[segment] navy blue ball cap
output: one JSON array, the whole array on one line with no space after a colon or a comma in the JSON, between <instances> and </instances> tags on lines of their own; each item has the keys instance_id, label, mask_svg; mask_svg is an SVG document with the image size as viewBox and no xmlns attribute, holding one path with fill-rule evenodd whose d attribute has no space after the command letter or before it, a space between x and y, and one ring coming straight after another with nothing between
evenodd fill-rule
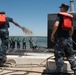
<instances>
[{"instance_id":1,"label":"navy blue ball cap","mask_svg":"<svg viewBox=\"0 0 76 75\"><path fill-rule=\"evenodd\" d=\"M0 11L0 14L5 14L5 12L4 11Z\"/></svg>"},{"instance_id":2,"label":"navy blue ball cap","mask_svg":"<svg viewBox=\"0 0 76 75\"><path fill-rule=\"evenodd\" d=\"M63 4L63 2L59 8L63 8L62 7L66 9L69 9L69 5Z\"/></svg>"}]
</instances>

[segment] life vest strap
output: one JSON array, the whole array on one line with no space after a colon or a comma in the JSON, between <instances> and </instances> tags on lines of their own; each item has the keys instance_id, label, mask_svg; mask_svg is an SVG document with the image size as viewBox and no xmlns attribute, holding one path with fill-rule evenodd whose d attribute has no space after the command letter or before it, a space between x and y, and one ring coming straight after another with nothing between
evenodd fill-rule
<instances>
[{"instance_id":1,"label":"life vest strap","mask_svg":"<svg viewBox=\"0 0 76 75\"><path fill-rule=\"evenodd\" d=\"M67 16L72 18L74 17L70 14L65 12L60 12L58 13L64 16Z\"/></svg>"}]
</instances>

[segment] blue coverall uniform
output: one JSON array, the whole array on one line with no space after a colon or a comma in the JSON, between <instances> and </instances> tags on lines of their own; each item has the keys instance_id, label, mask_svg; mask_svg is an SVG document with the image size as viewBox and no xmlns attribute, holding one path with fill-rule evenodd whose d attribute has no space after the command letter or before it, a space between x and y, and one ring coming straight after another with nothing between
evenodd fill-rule
<instances>
[{"instance_id":1,"label":"blue coverall uniform","mask_svg":"<svg viewBox=\"0 0 76 75\"><path fill-rule=\"evenodd\" d=\"M11 23L13 19L9 17L6 18L6 23L4 25L0 26L0 37L1 41L0 54L0 62L5 62L6 61L6 57L7 45L9 41L9 35L8 26L10 21Z\"/></svg>"},{"instance_id":2,"label":"blue coverall uniform","mask_svg":"<svg viewBox=\"0 0 76 75\"><path fill-rule=\"evenodd\" d=\"M64 70L64 59L63 61L64 56L66 56L71 65L71 69L74 70L76 70L76 64L74 55L73 46L72 38L70 32L70 30L63 30L61 26L62 24L62 19L63 19L61 15L58 14L56 20L57 21L59 21L59 26L57 30L56 37L56 43L54 44L56 44L55 48L54 52L55 50L55 59L57 68L57 72L63 72Z\"/></svg>"}]
</instances>

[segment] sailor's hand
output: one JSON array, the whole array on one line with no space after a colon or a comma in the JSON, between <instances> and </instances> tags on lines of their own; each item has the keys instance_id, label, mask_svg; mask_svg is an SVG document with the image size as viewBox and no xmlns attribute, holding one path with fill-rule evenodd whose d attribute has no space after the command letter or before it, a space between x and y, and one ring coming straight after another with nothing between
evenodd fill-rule
<instances>
[{"instance_id":1,"label":"sailor's hand","mask_svg":"<svg viewBox=\"0 0 76 75\"><path fill-rule=\"evenodd\" d=\"M55 39L54 35L51 35L51 41L54 42L55 40Z\"/></svg>"},{"instance_id":2,"label":"sailor's hand","mask_svg":"<svg viewBox=\"0 0 76 75\"><path fill-rule=\"evenodd\" d=\"M29 33L32 34L33 34L32 30L28 30Z\"/></svg>"},{"instance_id":3,"label":"sailor's hand","mask_svg":"<svg viewBox=\"0 0 76 75\"><path fill-rule=\"evenodd\" d=\"M33 34L32 30L30 30L22 26L21 27L23 31L24 32L28 34Z\"/></svg>"}]
</instances>

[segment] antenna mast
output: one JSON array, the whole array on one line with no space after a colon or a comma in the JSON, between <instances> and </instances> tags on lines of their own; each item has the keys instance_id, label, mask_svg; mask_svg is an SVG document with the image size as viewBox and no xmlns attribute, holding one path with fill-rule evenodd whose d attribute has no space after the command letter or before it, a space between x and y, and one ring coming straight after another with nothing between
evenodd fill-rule
<instances>
[{"instance_id":1,"label":"antenna mast","mask_svg":"<svg viewBox=\"0 0 76 75\"><path fill-rule=\"evenodd\" d=\"M74 1L72 0L70 0L70 11L73 12L74 12Z\"/></svg>"}]
</instances>

